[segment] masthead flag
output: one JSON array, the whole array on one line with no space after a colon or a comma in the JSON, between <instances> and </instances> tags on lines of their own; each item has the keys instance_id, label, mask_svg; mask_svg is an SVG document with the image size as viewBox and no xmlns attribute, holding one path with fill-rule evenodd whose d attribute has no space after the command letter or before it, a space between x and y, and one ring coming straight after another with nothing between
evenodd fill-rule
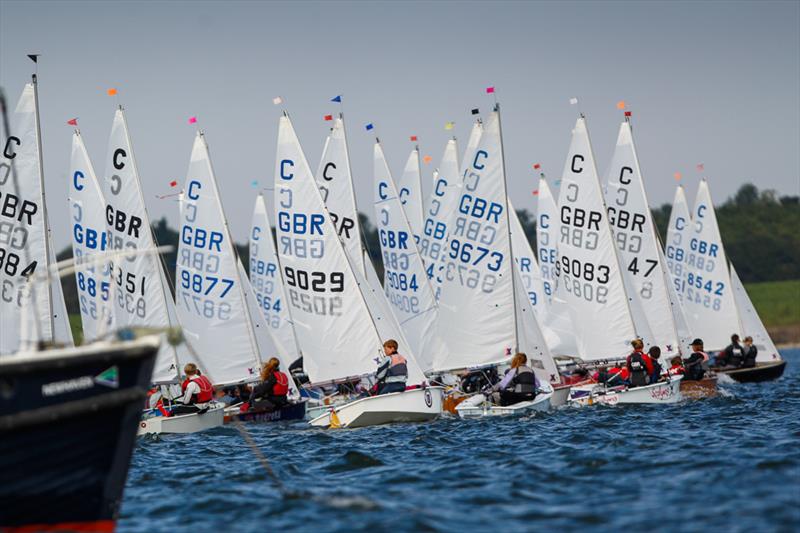
<instances>
[{"instance_id":1,"label":"masthead flag","mask_svg":"<svg viewBox=\"0 0 800 533\"><path fill-rule=\"evenodd\" d=\"M337 95L331 99L331 102L335 102L340 103L342 102L342 97L341 95Z\"/></svg>"}]
</instances>

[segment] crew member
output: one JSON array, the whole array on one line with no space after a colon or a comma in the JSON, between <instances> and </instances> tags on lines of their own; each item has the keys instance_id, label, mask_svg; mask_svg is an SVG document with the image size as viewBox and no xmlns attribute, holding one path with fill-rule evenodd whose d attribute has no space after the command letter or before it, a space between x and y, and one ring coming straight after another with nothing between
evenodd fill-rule
<instances>
[{"instance_id":1,"label":"crew member","mask_svg":"<svg viewBox=\"0 0 800 533\"><path fill-rule=\"evenodd\" d=\"M702 380L705 374L705 369L703 365L708 361L709 357L703 350L703 343L702 339L696 338L691 342L692 353L688 359L684 360L685 375L684 379L697 381Z\"/></svg>"},{"instance_id":2,"label":"crew member","mask_svg":"<svg viewBox=\"0 0 800 533\"><path fill-rule=\"evenodd\" d=\"M643 352L644 345L641 339L634 339L631 344L635 351L627 357L626 363L626 367L630 374L630 383L632 387L636 387L646 385L650 382L650 377L653 373L653 364L649 356Z\"/></svg>"},{"instance_id":3,"label":"crew member","mask_svg":"<svg viewBox=\"0 0 800 533\"><path fill-rule=\"evenodd\" d=\"M511 367L507 370L503 380L489 388L487 392L492 402L504 406L513 405L520 402L534 400L539 387L539 383L534 372L527 364L527 358L526 354L519 352L514 355L511 362Z\"/></svg>"},{"instance_id":4,"label":"crew member","mask_svg":"<svg viewBox=\"0 0 800 533\"><path fill-rule=\"evenodd\" d=\"M184 372L187 378L181 383L182 395L177 401L180 405L175 406L172 410L173 414L185 414L193 412L205 412L208 408L208 404L213 400L213 385L207 377L202 375L197 366L193 363L187 363L184 368Z\"/></svg>"},{"instance_id":5,"label":"crew member","mask_svg":"<svg viewBox=\"0 0 800 533\"><path fill-rule=\"evenodd\" d=\"M676 376L685 374L685 369L683 365L683 362L680 356L674 356L670 362L671 366L668 371L668 376Z\"/></svg>"},{"instance_id":6,"label":"crew member","mask_svg":"<svg viewBox=\"0 0 800 533\"><path fill-rule=\"evenodd\" d=\"M733 334L731 337L731 344L716 356L715 361L716 366L729 366L735 368L741 367L744 359L744 350L740 343L740 338L738 334Z\"/></svg>"},{"instance_id":7,"label":"crew member","mask_svg":"<svg viewBox=\"0 0 800 533\"><path fill-rule=\"evenodd\" d=\"M376 375L377 381L377 395L405 391L408 374L407 359L398 353L398 344L396 340L390 339L383 343L384 356L380 358Z\"/></svg>"},{"instance_id":8,"label":"crew member","mask_svg":"<svg viewBox=\"0 0 800 533\"><path fill-rule=\"evenodd\" d=\"M289 390L289 378L285 373L279 370L280 363L278 359L273 357L263 366L260 374L261 382L252 389L246 406L244 410L246 411L252 408L263 409L270 411L274 411L284 406L288 403L287 397Z\"/></svg>"},{"instance_id":9,"label":"crew member","mask_svg":"<svg viewBox=\"0 0 800 533\"><path fill-rule=\"evenodd\" d=\"M651 360L653 369L650 375L650 383L654 383L658 382L661 378L661 374L663 369L660 363L661 350L659 346L653 346L649 349L648 354Z\"/></svg>"},{"instance_id":10,"label":"crew member","mask_svg":"<svg viewBox=\"0 0 800 533\"><path fill-rule=\"evenodd\" d=\"M742 367L745 368L751 368L756 366L756 360L758 351L756 346L753 342L753 338L751 336L747 336L744 340L744 344L743 351L744 351Z\"/></svg>"},{"instance_id":11,"label":"crew member","mask_svg":"<svg viewBox=\"0 0 800 533\"><path fill-rule=\"evenodd\" d=\"M599 383L603 383L609 386L618 386L628 384L630 383L630 371L624 367L617 363L613 368L601 367L592 377L593 380Z\"/></svg>"}]
</instances>

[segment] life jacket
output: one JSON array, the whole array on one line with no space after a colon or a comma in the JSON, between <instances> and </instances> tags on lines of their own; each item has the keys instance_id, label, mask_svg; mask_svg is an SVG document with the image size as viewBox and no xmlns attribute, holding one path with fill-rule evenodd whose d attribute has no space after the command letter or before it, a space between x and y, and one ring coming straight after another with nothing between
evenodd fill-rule
<instances>
[{"instance_id":1,"label":"life jacket","mask_svg":"<svg viewBox=\"0 0 800 533\"><path fill-rule=\"evenodd\" d=\"M276 381L273 386L272 395L275 396L286 396L289 390L288 379L287 375L281 371L273 371Z\"/></svg>"},{"instance_id":2,"label":"life jacket","mask_svg":"<svg viewBox=\"0 0 800 533\"><path fill-rule=\"evenodd\" d=\"M509 384L509 389L512 389L516 393L533 395L536 391L536 378L532 368L525 366L520 366L515 369L515 375Z\"/></svg>"},{"instance_id":3,"label":"life jacket","mask_svg":"<svg viewBox=\"0 0 800 533\"><path fill-rule=\"evenodd\" d=\"M399 382L406 383L408 375L407 365L407 361L402 355L395 353L390 355L391 359L390 365L385 377L384 382L387 383Z\"/></svg>"},{"instance_id":4,"label":"life jacket","mask_svg":"<svg viewBox=\"0 0 800 533\"><path fill-rule=\"evenodd\" d=\"M632 386L636 387L646 385L648 382L648 372L647 365L644 358L643 353L636 351L629 356L628 363L630 374L630 381Z\"/></svg>"},{"instance_id":5,"label":"life jacket","mask_svg":"<svg viewBox=\"0 0 800 533\"><path fill-rule=\"evenodd\" d=\"M181 385L182 391L185 393L187 387L191 381L196 382L200 389L200 393L192 395L191 402L192 404L201 403L207 403L213 400L213 385L207 377L203 375L191 379L187 378Z\"/></svg>"},{"instance_id":6,"label":"life jacket","mask_svg":"<svg viewBox=\"0 0 800 533\"><path fill-rule=\"evenodd\" d=\"M745 347L746 351L743 359L742 366L744 368L751 368L756 366L757 349L754 343L749 348Z\"/></svg>"},{"instance_id":7,"label":"life jacket","mask_svg":"<svg viewBox=\"0 0 800 533\"><path fill-rule=\"evenodd\" d=\"M738 367L742 365L744 358L744 354L743 349L740 345L736 344L731 344L730 348L728 364Z\"/></svg>"},{"instance_id":8,"label":"life jacket","mask_svg":"<svg viewBox=\"0 0 800 533\"><path fill-rule=\"evenodd\" d=\"M685 361L685 379L692 380L702 380L705 374L705 370L702 365L707 360L708 356L705 352L694 352L690 355L689 359Z\"/></svg>"}]
</instances>

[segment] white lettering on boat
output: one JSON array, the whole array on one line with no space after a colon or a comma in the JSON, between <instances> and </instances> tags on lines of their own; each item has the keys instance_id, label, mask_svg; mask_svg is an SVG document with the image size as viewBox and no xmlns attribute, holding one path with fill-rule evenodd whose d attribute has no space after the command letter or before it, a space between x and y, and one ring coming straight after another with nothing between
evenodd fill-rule
<instances>
[{"instance_id":1,"label":"white lettering on boat","mask_svg":"<svg viewBox=\"0 0 800 533\"><path fill-rule=\"evenodd\" d=\"M95 382L93 376L82 376L82 377L61 381L49 383L42 385L42 395L46 397L53 396L76 391L85 390L93 387Z\"/></svg>"}]
</instances>

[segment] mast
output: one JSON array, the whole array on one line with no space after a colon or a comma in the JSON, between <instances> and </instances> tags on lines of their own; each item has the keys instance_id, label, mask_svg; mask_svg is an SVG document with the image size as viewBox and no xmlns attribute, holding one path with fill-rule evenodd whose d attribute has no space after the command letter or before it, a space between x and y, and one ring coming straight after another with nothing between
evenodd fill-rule
<instances>
[{"instance_id":1,"label":"mast","mask_svg":"<svg viewBox=\"0 0 800 533\"><path fill-rule=\"evenodd\" d=\"M342 122L342 132L344 140L345 152L345 156L347 160L347 169L349 177L349 188L353 205L355 209L355 222L359 232L359 239L362 249L362 253L360 258L362 270L365 274L366 279L366 260L364 256L364 251L369 256L369 251L366 240L366 235L361 225L354 189L351 163L350 165L349 146L347 140L344 122L343 112L339 112L339 117Z\"/></svg>"},{"instance_id":2,"label":"mast","mask_svg":"<svg viewBox=\"0 0 800 533\"><path fill-rule=\"evenodd\" d=\"M39 160L39 178L42 203L45 247L45 261L48 273L47 284L48 298L47 296L48 319L50 323L51 340L55 340L55 331L54 314L52 306L53 299L49 273L50 271L51 235L51 231L47 209L45 186L43 172L43 165L42 144L39 111L38 90L38 83L37 74L32 74L32 83L34 90L34 112L36 128L36 133L37 149ZM37 337L41 340L41 326L36 319L37 329ZM36 303L34 303L34 310L36 310Z\"/></svg>"},{"instance_id":3,"label":"mast","mask_svg":"<svg viewBox=\"0 0 800 533\"><path fill-rule=\"evenodd\" d=\"M495 110L498 115L498 125L500 136L500 152L503 175L503 186L505 207L508 221L507 225L508 231L509 250L511 274L512 292L514 316L514 341L515 345L513 351L515 352L519 351L519 336L517 316L517 302L516 285L514 273L516 266L514 260L514 256L511 235L511 229L508 196L504 155L504 149L502 135L502 129L499 103L495 103Z\"/></svg>"}]
</instances>

